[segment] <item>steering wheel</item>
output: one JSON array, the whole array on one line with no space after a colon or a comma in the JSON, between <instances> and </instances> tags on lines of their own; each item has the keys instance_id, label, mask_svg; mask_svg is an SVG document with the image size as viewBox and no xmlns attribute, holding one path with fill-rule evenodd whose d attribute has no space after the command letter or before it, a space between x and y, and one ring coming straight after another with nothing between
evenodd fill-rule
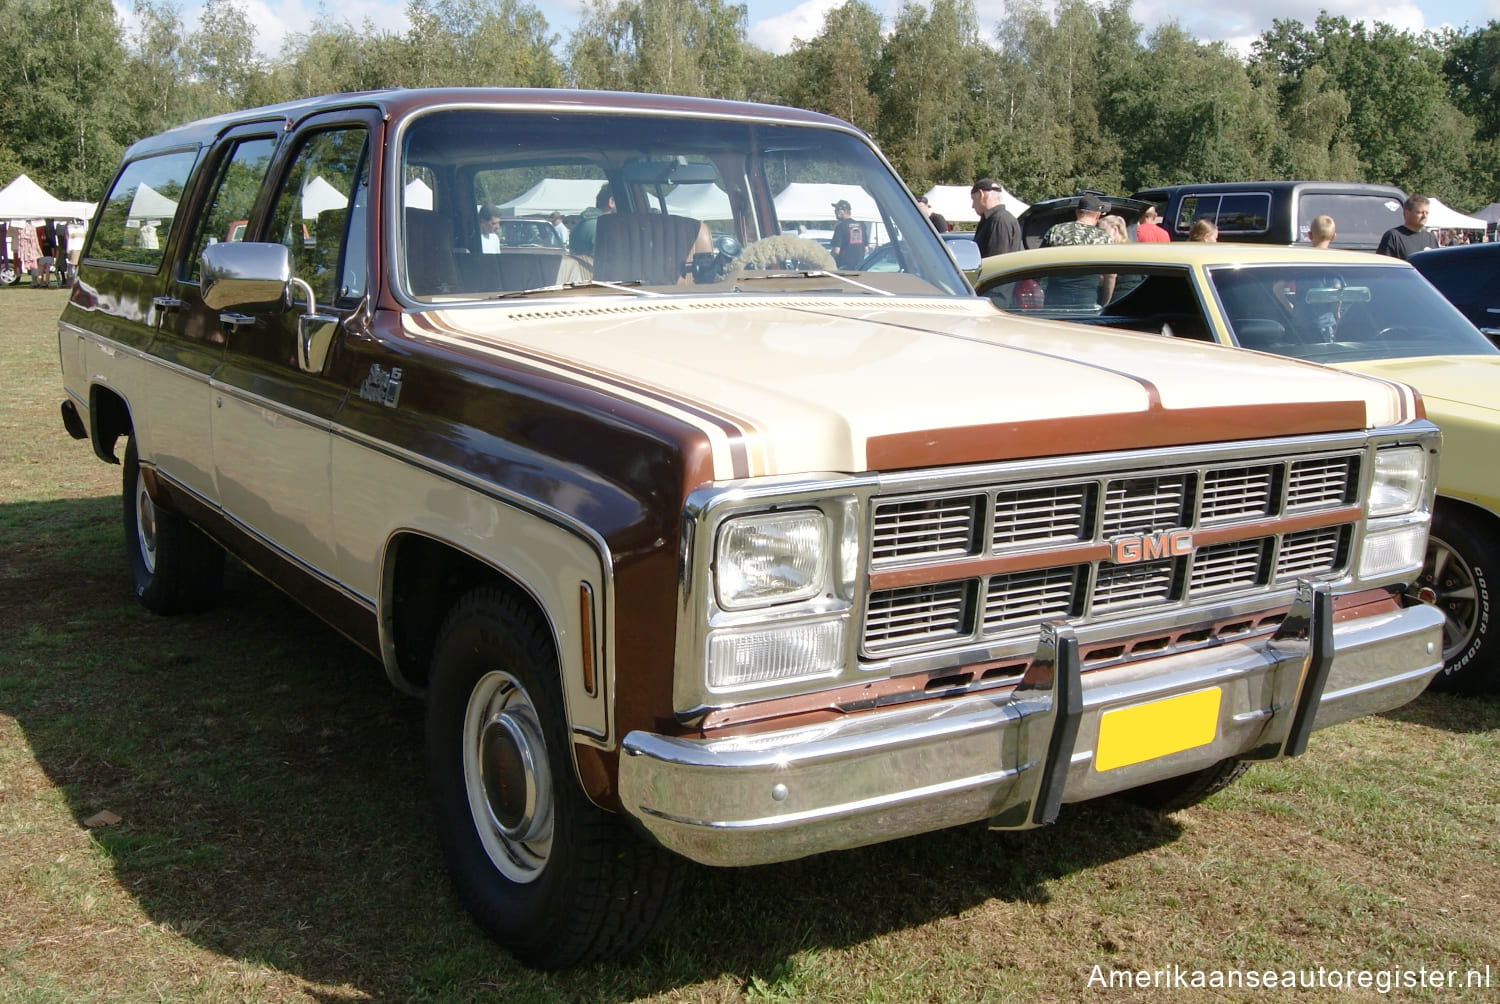
<instances>
[{"instance_id":1,"label":"steering wheel","mask_svg":"<svg viewBox=\"0 0 1500 1004\"><path fill-rule=\"evenodd\" d=\"M814 241L792 235L775 235L754 242L747 246L727 268L727 276L734 277L748 271L761 270L815 270L831 271L837 267L834 259L828 251Z\"/></svg>"}]
</instances>

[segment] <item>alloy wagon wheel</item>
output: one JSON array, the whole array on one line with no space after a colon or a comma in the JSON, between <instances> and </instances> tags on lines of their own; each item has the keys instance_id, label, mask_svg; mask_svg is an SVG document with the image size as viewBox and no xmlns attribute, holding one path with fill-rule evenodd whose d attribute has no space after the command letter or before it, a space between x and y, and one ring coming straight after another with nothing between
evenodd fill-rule
<instances>
[{"instance_id":1,"label":"alloy wagon wheel","mask_svg":"<svg viewBox=\"0 0 1500 1004\"><path fill-rule=\"evenodd\" d=\"M148 575L155 573L157 561L157 517L156 508L145 487L144 479L137 474L134 491L136 516L136 530L139 553Z\"/></svg>"},{"instance_id":2,"label":"alloy wagon wheel","mask_svg":"<svg viewBox=\"0 0 1500 1004\"><path fill-rule=\"evenodd\" d=\"M1478 624L1478 599L1473 570L1461 553L1436 536L1430 537L1427 558L1419 585L1431 589L1435 596L1433 603L1445 613L1443 659L1451 660L1466 648L1474 637Z\"/></svg>"},{"instance_id":3,"label":"alloy wagon wheel","mask_svg":"<svg viewBox=\"0 0 1500 1004\"><path fill-rule=\"evenodd\" d=\"M553 839L553 790L539 718L530 697L515 678L504 672L489 672L478 681L471 692L465 716L463 743L464 782L469 805L481 842L494 865L508 880L528 884L539 876L547 864Z\"/></svg>"}]
</instances>

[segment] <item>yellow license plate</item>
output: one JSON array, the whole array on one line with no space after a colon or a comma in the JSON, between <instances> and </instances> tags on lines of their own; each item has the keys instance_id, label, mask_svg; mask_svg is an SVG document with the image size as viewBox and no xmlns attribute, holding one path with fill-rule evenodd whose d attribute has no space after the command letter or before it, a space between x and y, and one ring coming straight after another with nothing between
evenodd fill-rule
<instances>
[{"instance_id":1,"label":"yellow license plate","mask_svg":"<svg viewBox=\"0 0 1500 1004\"><path fill-rule=\"evenodd\" d=\"M1221 690L1216 687L1138 705L1110 710L1101 715L1094 764L1096 771L1106 771L1147 761L1212 743L1216 737L1221 697Z\"/></svg>"}]
</instances>

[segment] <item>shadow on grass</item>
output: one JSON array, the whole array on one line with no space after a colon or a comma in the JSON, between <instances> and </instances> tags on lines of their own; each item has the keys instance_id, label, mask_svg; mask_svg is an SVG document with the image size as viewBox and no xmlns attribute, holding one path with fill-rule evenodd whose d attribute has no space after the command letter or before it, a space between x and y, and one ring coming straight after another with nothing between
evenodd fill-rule
<instances>
[{"instance_id":1,"label":"shadow on grass","mask_svg":"<svg viewBox=\"0 0 1500 1004\"><path fill-rule=\"evenodd\" d=\"M1480 733L1500 729L1500 694L1473 696L1427 691L1408 704L1384 713L1383 716L1393 720L1458 733Z\"/></svg>"},{"instance_id":2,"label":"shadow on grass","mask_svg":"<svg viewBox=\"0 0 1500 1004\"><path fill-rule=\"evenodd\" d=\"M434 839L421 770L421 705L389 688L379 664L233 562L221 606L207 615L155 618L135 604L123 558L116 499L0 505L0 540L8 559L0 580L0 631L17 641L0 656L0 712L17 720L37 760L80 822L105 808L123 818L119 825L92 831L121 885L157 923L218 954L294 974L317 984L352 987L375 998L466 999L503 985L505 1000L624 1000L723 977L772 982L791 954L807 948L848 945L962 912L989 899L1043 903L1049 880L1170 842L1180 833L1174 822L1110 802L1067 808L1056 827L1027 833L994 833L972 826L779 865L736 870L692 869L680 910L661 937L640 956L558 975L521 969L480 934L451 895Z\"/></svg>"}]
</instances>

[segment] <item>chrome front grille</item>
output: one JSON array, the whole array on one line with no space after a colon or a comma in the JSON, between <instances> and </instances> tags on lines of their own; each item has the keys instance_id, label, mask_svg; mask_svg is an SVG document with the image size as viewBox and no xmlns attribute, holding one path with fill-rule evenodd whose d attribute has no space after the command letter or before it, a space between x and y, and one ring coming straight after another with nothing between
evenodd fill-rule
<instances>
[{"instance_id":1,"label":"chrome front grille","mask_svg":"<svg viewBox=\"0 0 1500 1004\"><path fill-rule=\"evenodd\" d=\"M1329 529L1289 534L1284 538L1277 566L1277 578L1286 579L1312 574L1326 573L1342 567L1346 559L1348 527L1336 527Z\"/></svg>"},{"instance_id":2,"label":"chrome front grille","mask_svg":"<svg viewBox=\"0 0 1500 1004\"><path fill-rule=\"evenodd\" d=\"M1290 481L1288 490L1287 509L1293 511L1318 508L1323 506L1346 504L1353 501L1357 485L1358 457L1338 457L1323 457L1295 462L1290 465Z\"/></svg>"},{"instance_id":3,"label":"chrome front grille","mask_svg":"<svg viewBox=\"0 0 1500 1004\"><path fill-rule=\"evenodd\" d=\"M880 596L872 596L869 605L865 639L868 646L875 648L949 640L966 633L969 608L968 593L971 583L964 581L887 591Z\"/></svg>"},{"instance_id":4,"label":"chrome front grille","mask_svg":"<svg viewBox=\"0 0 1500 1004\"><path fill-rule=\"evenodd\" d=\"M872 559L877 562L914 558L930 558L971 553L981 500L978 495L897 502L884 506L877 512L872 539Z\"/></svg>"},{"instance_id":5,"label":"chrome front grille","mask_svg":"<svg viewBox=\"0 0 1500 1004\"><path fill-rule=\"evenodd\" d=\"M1346 570L1357 521L1362 452L1347 451L1291 457L1260 457L1163 469L1121 470L1019 483L967 484L949 490L875 497L872 508L872 544L861 648L870 659L929 652L1026 635L1043 621L1061 618L1080 625L1280 590L1297 577L1336 577Z\"/></svg>"},{"instance_id":6,"label":"chrome front grille","mask_svg":"<svg viewBox=\"0 0 1500 1004\"><path fill-rule=\"evenodd\" d=\"M1096 485L1088 484L1068 484L996 492L994 502L995 517L991 545L998 551L1010 548L1025 548L1054 543L1076 542L1087 539L1091 530Z\"/></svg>"},{"instance_id":7,"label":"chrome front grille","mask_svg":"<svg viewBox=\"0 0 1500 1004\"><path fill-rule=\"evenodd\" d=\"M987 634L1026 625L1034 625L1050 619L1073 616L1078 612L1086 568L1082 566L1070 566L1017 573L992 575L986 593L983 628Z\"/></svg>"},{"instance_id":8,"label":"chrome front grille","mask_svg":"<svg viewBox=\"0 0 1500 1004\"><path fill-rule=\"evenodd\" d=\"M1192 488L1193 474L1182 474L1118 479L1107 482L1102 533L1107 538L1123 534L1143 533L1187 525L1187 506Z\"/></svg>"}]
</instances>

